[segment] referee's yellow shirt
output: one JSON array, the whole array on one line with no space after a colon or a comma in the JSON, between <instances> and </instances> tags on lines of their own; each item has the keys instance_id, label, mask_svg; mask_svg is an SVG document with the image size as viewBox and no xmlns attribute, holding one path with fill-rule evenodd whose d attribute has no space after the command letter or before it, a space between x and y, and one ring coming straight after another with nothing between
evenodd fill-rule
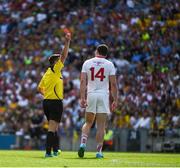
<instances>
[{"instance_id":1,"label":"referee's yellow shirt","mask_svg":"<svg viewBox=\"0 0 180 168\"><path fill-rule=\"evenodd\" d=\"M60 59L58 60L54 66L52 71L50 67L43 76L38 86L40 88L44 91L43 92L44 99L63 99L63 80L62 76L61 71L64 66Z\"/></svg>"}]
</instances>

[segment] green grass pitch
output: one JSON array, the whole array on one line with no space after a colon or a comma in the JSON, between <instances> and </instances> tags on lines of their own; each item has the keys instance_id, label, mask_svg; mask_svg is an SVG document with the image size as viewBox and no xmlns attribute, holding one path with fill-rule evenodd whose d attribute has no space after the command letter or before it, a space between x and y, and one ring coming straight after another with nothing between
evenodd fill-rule
<instances>
[{"instance_id":1,"label":"green grass pitch","mask_svg":"<svg viewBox=\"0 0 180 168\"><path fill-rule=\"evenodd\" d=\"M101 159L96 159L95 156L95 152L87 152L85 153L85 157L82 159L77 157L77 152L62 152L60 156L51 158L44 158L44 152L42 151L20 151L0 150L0 167L180 167L180 154L161 154L139 153L121 153L105 152L104 154L105 158Z\"/></svg>"}]
</instances>

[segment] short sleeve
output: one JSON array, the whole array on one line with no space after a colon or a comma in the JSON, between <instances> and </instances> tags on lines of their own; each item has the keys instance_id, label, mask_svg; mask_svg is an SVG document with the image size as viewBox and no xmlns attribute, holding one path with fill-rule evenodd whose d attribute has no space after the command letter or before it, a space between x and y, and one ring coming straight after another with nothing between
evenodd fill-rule
<instances>
[{"instance_id":1,"label":"short sleeve","mask_svg":"<svg viewBox=\"0 0 180 168\"><path fill-rule=\"evenodd\" d=\"M53 69L55 73L58 73L59 74L62 69L64 66L64 65L61 61L60 59L59 59L56 64L55 64Z\"/></svg>"},{"instance_id":2,"label":"short sleeve","mask_svg":"<svg viewBox=\"0 0 180 168\"><path fill-rule=\"evenodd\" d=\"M85 63L83 64L81 72L83 72L87 73L87 62L83 62Z\"/></svg>"},{"instance_id":3,"label":"short sleeve","mask_svg":"<svg viewBox=\"0 0 180 168\"><path fill-rule=\"evenodd\" d=\"M110 63L110 67L109 65L110 70L110 74L108 75L115 75L116 74L116 70L113 63Z\"/></svg>"},{"instance_id":4,"label":"short sleeve","mask_svg":"<svg viewBox=\"0 0 180 168\"><path fill-rule=\"evenodd\" d=\"M44 86L44 79L42 78L38 86L39 88L43 88Z\"/></svg>"}]
</instances>

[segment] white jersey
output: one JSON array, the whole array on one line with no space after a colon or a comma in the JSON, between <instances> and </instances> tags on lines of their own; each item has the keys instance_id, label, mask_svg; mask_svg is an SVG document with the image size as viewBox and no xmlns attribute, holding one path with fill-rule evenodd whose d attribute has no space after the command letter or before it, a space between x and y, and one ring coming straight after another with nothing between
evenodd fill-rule
<instances>
[{"instance_id":1,"label":"white jersey","mask_svg":"<svg viewBox=\"0 0 180 168\"><path fill-rule=\"evenodd\" d=\"M88 81L87 88L87 93L108 93L109 95L109 76L114 75L115 75L115 68L112 62L111 62L104 58L95 57L93 58L88 60L84 62L81 73L82 72L88 73L87 74Z\"/></svg>"}]
</instances>

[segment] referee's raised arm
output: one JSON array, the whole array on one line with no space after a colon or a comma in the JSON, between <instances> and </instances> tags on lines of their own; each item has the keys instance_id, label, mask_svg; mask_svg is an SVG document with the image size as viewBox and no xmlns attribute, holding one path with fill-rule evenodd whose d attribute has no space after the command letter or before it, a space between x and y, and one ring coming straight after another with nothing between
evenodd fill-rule
<instances>
[{"instance_id":1,"label":"referee's raised arm","mask_svg":"<svg viewBox=\"0 0 180 168\"><path fill-rule=\"evenodd\" d=\"M63 65L67 57L70 43L71 37L71 33L66 33L65 39L66 39L64 48L62 54L62 56L60 57L61 63L62 61Z\"/></svg>"}]
</instances>

